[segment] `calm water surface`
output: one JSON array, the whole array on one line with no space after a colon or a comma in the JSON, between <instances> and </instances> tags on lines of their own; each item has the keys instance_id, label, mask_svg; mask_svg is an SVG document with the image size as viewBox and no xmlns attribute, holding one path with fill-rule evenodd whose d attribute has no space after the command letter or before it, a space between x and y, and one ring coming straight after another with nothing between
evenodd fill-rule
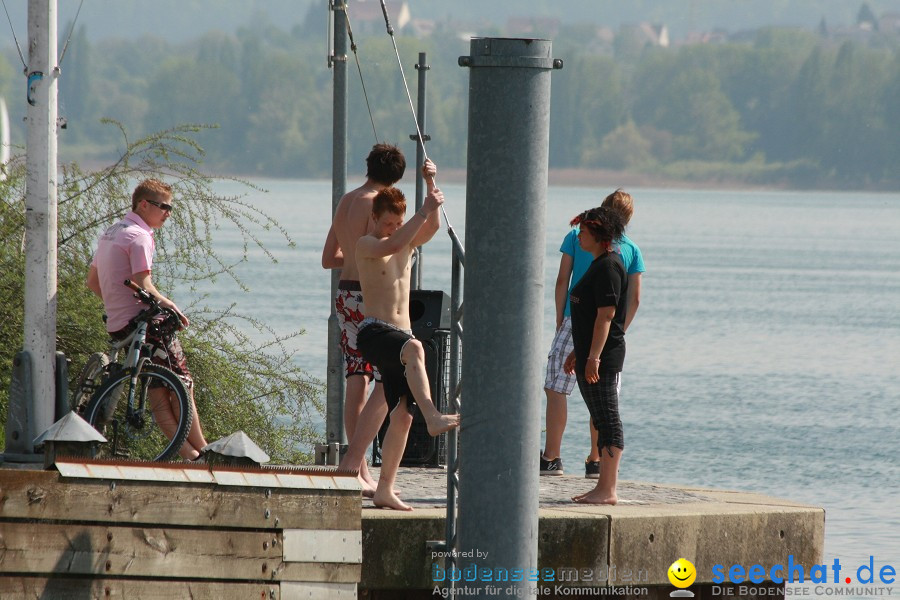
<instances>
[{"instance_id":1,"label":"calm water surface","mask_svg":"<svg viewBox=\"0 0 900 600\"><path fill-rule=\"evenodd\" d=\"M889 563L900 569L900 418L900 194L796 192L746 192L632 189L637 208L628 233L641 247L647 265L640 310L629 333L621 403L627 446L620 475L625 479L697 485L754 491L823 506L826 510L826 561L856 567L874 555L876 567ZM331 217L331 182L259 181L268 193L251 193L250 199L286 226L297 245L291 249L273 233L264 235L279 263L273 264L256 252L239 271L252 289L246 294L226 279L202 288L222 299L231 298L279 331L303 328L307 333L296 342L300 365L324 381L330 278L320 267L320 251ZM553 285L559 260L558 248L572 216L599 203L609 190L556 187L548 191L543 345L548 348L553 332ZM570 401L569 422L563 444L563 459L567 471L579 474L588 448L587 413L577 391ZM450 243L443 231L425 248L424 288L450 290ZM464 187L444 184L449 218L460 236L464 238ZM224 255L238 256L239 236L223 228L216 241ZM401 186L413 198L412 186Z\"/></svg>"}]
</instances>

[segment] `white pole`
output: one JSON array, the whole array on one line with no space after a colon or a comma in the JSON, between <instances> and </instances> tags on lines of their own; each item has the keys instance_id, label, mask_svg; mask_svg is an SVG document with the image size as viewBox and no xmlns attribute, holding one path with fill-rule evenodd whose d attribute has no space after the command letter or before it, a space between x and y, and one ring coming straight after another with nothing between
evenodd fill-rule
<instances>
[{"instance_id":1,"label":"white pole","mask_svg":"<svg viewBox=\"0 0 900 600\"><path fill-rule=\"evenodd\" d=\"M54 374L56 345L57 265L57 80L59 73L57 62L57 0L28 0L28 98L27 117L25 279L24 349L31 354L33 369L33 406L31 411L30 439L49 428L54 419L55 395Z\"/></svg>"},{"instance_id":2,"label":"white pole","mask_svg":"<svg viewBox=\"0 0 900 600\"><path fill-rule=\"evenodd\" d=\"M10 157L10 126L7 107L4 99L0 96L0 181L6 180L5 167Z\"/></svg>"}]
</instances>

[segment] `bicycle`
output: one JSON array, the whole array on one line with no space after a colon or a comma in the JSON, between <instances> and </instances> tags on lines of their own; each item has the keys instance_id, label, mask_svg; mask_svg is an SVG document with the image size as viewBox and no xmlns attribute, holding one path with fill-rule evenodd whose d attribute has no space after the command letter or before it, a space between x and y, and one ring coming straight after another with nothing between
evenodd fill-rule
<instances>
[{"instance_id":1,"label":"bicycle","mask_svg":"<svg viewBox=\"0 0 900 600\"><path fill-rule=\"evenodd\" d=\"M125 280L124 284L135 292L134 296L149 306L130 320L135 329L122 340L110 339L109 353L96 352L91 355L81 371L72 396L73 409L79 412L83 418L110 441L101 451L101 457L162 461L174 459L187 438L194 417L192 403L183 382L172 370L150 362L151 346L146 341L148 331L153 331L164 337L171 335L180 327L179 317L174 311L160 306L156 298L131 280ZM152 389L164 389L177 400L177 425L174 434L170 439L157 424L151 406L151 393ZM121 351L126 353L123 363L116 362Z\"/></svg>"}]
</instances>

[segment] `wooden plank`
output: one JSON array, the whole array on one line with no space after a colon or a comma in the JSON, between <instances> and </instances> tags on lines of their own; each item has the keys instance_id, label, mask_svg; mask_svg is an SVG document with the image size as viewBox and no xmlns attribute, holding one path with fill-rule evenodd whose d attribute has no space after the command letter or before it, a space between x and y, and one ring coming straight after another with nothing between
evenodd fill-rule
<instances>
[{"instance_id":1,"label":"wooden plank","mask_svg":"<svg viewBox=\"0 0 900 600\"><path fill-rule=\"evenodd\" d=\"M280 584L230 583L212 582L96 579L84 579L7 576L0 578L0 597L4 600L135 600L169 600L187 598L194 600L281 600Z\"/></svg>"},{"instance_id":2,"label":"wooden plank","mask_svg":"<svg viewBox=\"0 0 900 600\"><path fill-rule=\"evenodd\" d=\"M308 582L342 583L355 585L360 581L362 568L360 564L321 563L306 563L284 562L273 573L273 579L280 581L284 584L288 582Z\"/></svg>"},{"instance_id":3,"label":"wooden plank","mask_svg":"<svg viewBox=\"0 0 900 600\"><path fill-rule=\"evenodd\" d=\"M232 530L161 529L38 523L5 522L0 525L0 573L22 573L54 575L100 575L106 577L160 577L189 579L318 581L325 582L358 582L361 569L358 564L288 564L282 562L284 544L280 533Z\"/></svg>"},{"instance_id":4,"label":"wooden plank","mask_svg":"<svg viewBox=\"0 0 900 600\"><path fill-rule=\"evenodd\" d=\"M332 530L287 529L283 531L284 547L284 561L289 562L302 562L357 563L362 564L362 531Z\"/></svg>"},{"instance_id":5,"label":"wooden plank","mask_svg":"<svg viewBox=\"0 0 900 600\"><path fill-rule=\"evenodd\" d=\"M270 578L270 570L280 564L282 553L278 534L262 532L137 528L38 523L6 522L0 528L0 573L71 574L91 574L107 576L163 576L176 578L264 580Z\"/></svg>"},{"instance_id":6,"label":"wooden plank","mask_svg":"<svg viewBox=\"0 0 900 600\"><path fill-rule=\"evenodd\" d=\"M133 481L86 480L60 479L57 473L53 472L0 469L0 518L16 519L57 520L144 525L165 525L267 529L315 529L358 530L361 526L361 501L358 491L236 487L196 483L160 483Z\"/></svg>"},{"instance_id":7,"label":"wooden plank","mask_svg":"<svg viewBox=\"0 0 900 600\"><path fill-rule=\"evenodd\" d=\"M357 600L357 584L335 583L291 583L285 582L281 584L281 600Z\"/></svg>"}]
</instances>

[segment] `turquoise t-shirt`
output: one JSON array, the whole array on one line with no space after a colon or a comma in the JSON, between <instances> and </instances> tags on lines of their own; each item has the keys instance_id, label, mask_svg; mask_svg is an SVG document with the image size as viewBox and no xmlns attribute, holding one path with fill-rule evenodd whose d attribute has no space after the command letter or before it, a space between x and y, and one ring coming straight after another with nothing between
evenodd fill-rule
<instances>
[{"instance_id":1,"label":"turquoise t-shirt","mask_svg":"<svg viewBox=\"0 0 900 600\"><path fill-rule=\"evenodd\" d=\"M627 235L623 235L619 243L616 247L616 251L621 255L626 271L628 275L645 272L645 267L641 252L639 248Z\"/></svg>"},{"instance_id":2,"label":"turquoise t-shirt","mask_svg":"<svg viewBox=\"0 0 900 600\"><path fill-rule=\"evenodd\" d=\"M585 273L593 260L593 256L581 248L578 239L578 229L573 229L566 236L561 244L560 251L573 257L573 268L570 281L569 293ZM643 273L646 269L639 247L624 234L620 242L616 247L616 251L621 255L627 274ZM563 317L571 317L570 304L568 294Z\"/></svg>"}]
</instances>

